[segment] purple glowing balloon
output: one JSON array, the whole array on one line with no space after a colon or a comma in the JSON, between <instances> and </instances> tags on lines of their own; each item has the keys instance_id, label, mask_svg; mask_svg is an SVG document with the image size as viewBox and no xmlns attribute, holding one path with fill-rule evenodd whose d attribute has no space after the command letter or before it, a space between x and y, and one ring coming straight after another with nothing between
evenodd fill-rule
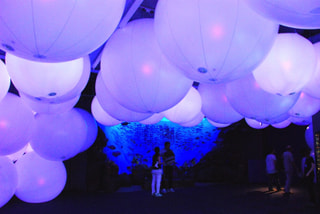
<instances>
[{"instance_id":1,"label":"purple glowing balloon","mask_svg":"<svg viewBox=\"0 0 320 214\"><path fill-rule=\"evenodd\" d=\"M98 48L107 40L116 28L122 16L126 0L85 0L79 1L73 0L69 1L61 0L52 0L48 1L38 0L27 1L13 0L3 0L1 4L0 12L2 19L0 26L0 42L4 50L17 56L36 61L44 61L51 62L66 61L78 58L86 55Z\"/></svg>"},{"instance_id":2,"label":"purple glowing balloon","mask_svg":"<svg viewBox=\"0 0 320 214\"><path fill-rule=\"evenodd\" d=\"M159 122L163 119L164 116L163 113L156 113L154 114L150 117L144 120L138 122L146 125L148 125L155 124Z\"/></svg>"},{"instance_id":3,"label":"purple glowing balloon","mask_svg":"<svg viewBox=\"0 0 320 214\"><path fill-rule=\"evenodd\" d=\"M266 124L253 119L247 118L245 118L246 123L252 128L257 129L263 129L269 126L269 124Z\"/></svg>"},{"instance_id":4,"label":"purple glowing balloon","mask_svg":"<svg viewBox=\"0 0 320 214\"><path fill-rule=\"evenodd\" d=\"M123 121L120 121L114 118L107 113L101 106L96 96L95 96L92 101L91 106L91 110L94 117L100 124L107 126L114 126L119 124Z\"/></svg>"},{"instance_id":5,"label":"purple glowing balloon","mask_svg":"<svg viewBox=\"0 0 320 214\"><path fill-rule=\"evenodd\" d=\"M0 208L3 206L11 199L15 192L18 184L18 176L16 167L10 159L6 157L0 156L0 204Z\"/></svg>"},{"instance_id":6,"label":"purple glowing balloon","mask_svg":"<svg viewBox=\"0 0 320 214\"><path fill-rule=\"evenodd\" d=\"M182 72L168 61L161 51L155 37L153 19L139 19L131 22L124 27L116 31L109 40L104 49L101 60L101 74L106 86L115 99L124 107L133 111L144 113L159 113L172 107L180 101L185 96L192 85L193 81L184 76Z\"/></svg>"},{"instance_id":7,"label":"purple glowing balloon","mask_svg":"<svg viewBox=\"0 0 320 214\"><path fill-rule=\"evenodd\" d=\"M279 0L275 1L271 0L245 0L249 5L259 13L283 25L288 26L293 28L312 29L316 29L320 28L320 4L319 0L309 0L305 1L297 0Z\"/></svg>"},{"instance_id":8,"label":"purple glowing balloon","mask_svg":"<svg viewBox=\"0 0 320 214\"><path fill-rule=\"evenodd\" d=\"M0 103L0 155L8 155L18 151L26 145L30 139L33 130L34 124L34 116L30 108L24 104L18 96L11 93L8 93L3 99Z\"/></svg>"},{"instance_id":9,"label":"purple glowing balloon","mask_svg":"<svg viewBox=\"0 0 320 214\"><path fill-rule=\"evenodd\" d=\"M30 143L35 152L36 152L41 156L46 159L56 161L61 161L66 160L73 157L78 154L81 150L85 142L87 134L87 127L85 122L80 113L76 109L71 109L70 111L58 114L37 114L35 118L35 129Z\"/></svg>"},{"instance_id":10,"label":"purple glowing balloon","mask_svg":"<svg viewBox=\"0 0 320 214\"><path fill-rule=\"evenodd\" d=\"M312 124L308 126L305 131L305 139L307 144L311 150L314 150L314 135L313 130L313 126Z\"/></svg>"},{"instance_id":11,"label":"purple glowing balloon","mask_svg":"<svg viewBox=\"0 0 320 214\"><path fill-rule=\"evenodd\" d=\"M202 99L202 111L208 119L209 119L218 123L223 124L230 124L238 121L242 119L244 117L232 108L226 96L226 85L224 84L200 84L198 88L198 90Z\"/></svg>"},{"instance_id":12,"label":"purple glowing balloon","mask_svg":"<svg viewBox=\"0 0 320 214\"><path fill-rule=\"evenodd\" d=\"M314 98L303 92L301 92L299 98L293 107L288 112L290 116L296 117L300 117L304 118L306 117L310 117L315 114L320 110L320 99L318 99Z\"/></svg>"},{"instance_id":13,"label":"purple glowing balloon","mask_svg":"<svg viewBox=\"0 0 320 214\"><path fill-rule=\"evenodd\" d=\"M158 41L161 48L171 62L180 67L189 78L199 82L214 83L226 82L237 79L251 72L264 58L270 49L278 32L278 25L268 19L261 16L251 9L241 0L203 0L199 1L189 0L159 0L155 12L155 30Z\"/></svg>"},{"instance_id":14,"label":"purple glowing balloon","mask_svg":"<svg viewBox=\"0 0 320 214\"><path fill-rule=\"evenodd\" d=\"M263 90L255 80L252 73L244 78L228 83L226 87L226 95L232 107L244 117L257 120L261 122L264 121L268 122L275 118L286 114L289 109L295 104L299 97L299 93L293 95L287 96L281 96L272 94L267 92Z\"/></svg>"},{"instance_id":15,"label":"purple glowing balloon","mask_svg":"<svg viewBox=\"0 0 320 214\"><path fill-rule=\"evenodd\" d=\"M300 118L302 117L294 117L290 116L288 120L292 123L296 125L302 126L306 126L312 124L312 117Z\"/></svg>"},{"instance_id":16,"label":"purple glowing balloon","mask_svg":"<svg viewBox=\"0 0 320 214\"><path fill-rule=\"evenodd\" d=\"M96 92L96 96L102 108L111 116L116 119L120 121L133 122L138 122L152 116L152 113L142 113L133 111L126 108L119 104L111 94L105 85L101 75L100 72L97 77L95 86Z\"/></svg>"},{"instance_id":17,"label":"purple glowing balloon","mask_svg":"<svg viewBox=\"0 0 320 214\"><path fill-rule=\"evenodd\" d=\"M284 120L284 121L277 123L272 124L270 125L276 128L280 129L288 127L291 123L291 121L289 120Z\"/></svg>"},{"instance_id":18,"label":"purple glowing balloon","mask_svg":"<svg viewBox=\"0 0 320 214\"><path fill-rule=\"evenodd\" d=\"M305 38L295 33L283 33L278 35L272 48L264 60L253 72L255 79L262 89L271 93L284 96L300 92L303 88L310 80L314 73L316 68L316 53L312 43Z\"/></svg>"},{"instance_id":19,"label":"purple glowing balloon","mask_svg":"<svg viewBox=\"0 0 320 214\"><path fill-rule=\"evenodd\" d=\"M0 102L3 99L8 92L10 85L10 77L7 71L6 66L0 59Z\"/></svg>"},{"instance_id":20,"label":"purple glowing balloon","mask_svg":"<svg viewBox=\"0 0 320 214\"><path fill-rule=\"evenodd\" d=\"M19 199L25 202L32 203L41 203L50 201L57 197L62 191L66 183L67 176L65 167L62 161L51 161L44 159L34 152L30 152L25 155L17 161L16 165L18 174L18 185L15 194Z\"/></svg>"},{"instance_id":21,"label":"purple glowing balloon","mask_svg":"<svg viewBox=\"0 0 320 214\"><path fill-rule=\"evenodd\" d=\"M218 128L222 128L232 125L230 124L223 124L215 122L207 118L207 121L212 125Z\"/></svg>"},{"instance_id":22,"label":"purple glowing balloon","mask_svg":"<svg viewBox=\"0 0 320 214\"><path fill-rule=\"evenodd\" d=\"M182 123L180 123L181 126L186 127L192 127L196 126L201 123L204 118L204 114L201 112L199 112L197 116L196 114L196 117L189 121Z\"/></svg>"}]
</instances>

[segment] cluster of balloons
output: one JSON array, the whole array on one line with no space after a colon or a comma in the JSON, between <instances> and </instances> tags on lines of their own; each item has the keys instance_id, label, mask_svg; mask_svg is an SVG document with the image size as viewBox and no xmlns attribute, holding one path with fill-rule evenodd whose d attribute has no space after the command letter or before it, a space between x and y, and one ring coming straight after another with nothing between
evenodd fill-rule
<instances>
[{"instance_id":1,"label":"cluster of balloons","mask_svg":"<svg viewBox=\"0 0 320 214\"><path fill-rule=\"evenodd\" d=\"M6 53L6 63L0 62L0 166L6 170L0 172L0 208L15 194L23 201L37 203L52 200L62 191L66 181L66 172L62 162L89 148L97 136L97 121L103 125L112 126L124 122L157 123L164 117L185 127L196 126L205 116L215 127L224 127L243 119L253 128L261 129L271 125L276 128L283 128L292 123L299 125L310 125L312 116L320 110L320 43L313 44L303 37L295 33L278 33L279 25L307 29L320 28L320 2L316 0L304 2L297 0L260 1L252 0L158 0L154 19L139 19L129 22L126 26L116 29L122 16L126 0L90 0L77 1L53 0L49 1L37 0L29 1L5 0L1 3L0 46ZM96 93L91 105L92 115L85 111L74 107L88 81L91 69L88 54L106 42L101 58L101 69L97 77L95 87ZM10 82L17 88L19 95L8 93ZM200 83L198 87L194 87L194 82ZM20 157L12 159L15 153Z\"/></svg>"}]
</instances>

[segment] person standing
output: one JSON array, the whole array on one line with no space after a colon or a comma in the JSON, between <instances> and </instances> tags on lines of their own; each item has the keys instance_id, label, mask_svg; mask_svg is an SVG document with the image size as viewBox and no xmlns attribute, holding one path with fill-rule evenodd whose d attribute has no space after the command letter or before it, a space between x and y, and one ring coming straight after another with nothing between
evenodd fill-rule
<instances>
[{"instance_id":1,"label":"person standing","mask_svg":"<svg viewBox=\"0 0 320 214\"><path fill-rule=\"evenodd\" d=\"M275 154L275 150L273 149L271 153L269 153L266 157L266 171L268 175L268 187L269 191L273 191L273 185L275 185L277 189L277 191L280 191L281 189L280 184L277 167L277 159Z\"/></svg>"},{"instance_id":2,"label":"person standing","mask_svg":"<svg viewBox=\"0 0 320 214\"><path fill-rule=\"evenodd\" d=\"M175 192L173 188L173 173L175 162L175 156L174 152L170 149L170 142L166 141L168 142L165 142L165 147L163 151L162 149L161 155L163 159L164 165L163 170L164 168L163 190L162 188L162 191L164 193L171 192Z\"/></svg>"},{"instance_id":3,"label":"person standing","mask_svg":"<svg viewBox=\"0 0 320 214\"><path fill-rule=\"evenodd\" d=\"M307 190L309 195L309 199L311 203L316 203L315 197L314 182L314 178L315 174L314 172L315 166L314 159L311 157L310 152L312 151L308 150L307 149L305 157L303 173L304 173L304 179Z\"/></svg>"},{"instance_id":4,"label":"person standing","mask_svg":"<svg viewBox=\"0 0 320 214\"><path fill-rule=\"evenodd\" d=\"M286 177L284 192L285 190L285 196L289 196L291 194L290 190L292 181L293 174L296 167L295 166L294 159L292 153L292 148L289 144L286 148L286 150L283 154L283 162L284 170Z\"/></svg>"},{"instance_id":5,"label":"person standing","mask_svg":"<svg viewBox=\"0 0 320 214\"><path fill-rule=\"evenodd\" d=\"M161 158L160 157L160 149L159 147L155 147L154 152L155 150L155 154L153 155L152 162L152 171L151 169L152 177L152 184L151 182L152 195L156 197L162 197L162 194L160 193L160 189L162 174L163 174Z\"/></svg>"}]
</instances>

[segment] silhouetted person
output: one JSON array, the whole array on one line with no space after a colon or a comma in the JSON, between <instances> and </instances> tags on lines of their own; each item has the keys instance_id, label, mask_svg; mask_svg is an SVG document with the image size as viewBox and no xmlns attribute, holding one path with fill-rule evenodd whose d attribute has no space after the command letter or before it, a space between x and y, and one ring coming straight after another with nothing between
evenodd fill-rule
<instances>
[{"instance_id":1,"label":"silhouetted person","mask_svg":"<svg viewBox=\"0 0 320 214\"><path fill-rule=\"evenodd\" d=\"M309 196L309 198L310 202L315 203L316 203L315 197L315 193L314 180L315 175L314 171L315 167L314 159L310 156L310 150L307 150L305 155L304 168L303 170L304 180Z\"/></svg>"},{"instance_id":2,"label":"silhouetted person","mask_svg":"<svg viewBox=\"0 0 320 214\"><path fill-rule=\"evenodd\" d=\"M174 152L170 149L170 142L166 141L168 142L165 142L165 148L161 151L161 155L163 159L164 165L163 169L164 173L163 186L162 192L165 193L170 192L174 192L173 185L173 173L175 162L175 156Z\"/></svg>"},{"instance_id":3,"label":"silhouetted person","mask_svg":"<svg viewBox=\"0 0 320 214\"><path fill-rule=\"evenodd\" d=\"M277 189L277 191L281 191L279 177L277 167L277 159L275 154L275 150L273 149L271 153L269 153L266 157L266 170L268 177L268 189L269 191L273 191L273 185L275 185Z\"/></svg>"},{"instance_id":4,"label":"silhouetted person","mask_svg":"<svg viewBox=\"0 0 320 214\"><path fill-rule=\"evenodd\" d=\"M286 150L283 154L283 162L284 170L286 177L284 192L285 190L285 196L289 196L291 194L290 190L292 181L293 174L296 167L295 166L294 159L292 153L292 148L289 144L286 148Z\"/></svg>"},{"instance_id":5,"label":"silhouetted person","mask_svg":"<svg viewBox=\"0 0 320 214\"><path fill-rule=\"evenodd\" d=\"M162 195L160 192L160 188L162 175L163 173L162 168L162 164L160 156L160 151L159 147L155 147L155 154L153 155L152 162L152 172L151 170L152 176L152 184L151 182L152 195L156 197L161 197Z\"/></svg>"}]
</instances>

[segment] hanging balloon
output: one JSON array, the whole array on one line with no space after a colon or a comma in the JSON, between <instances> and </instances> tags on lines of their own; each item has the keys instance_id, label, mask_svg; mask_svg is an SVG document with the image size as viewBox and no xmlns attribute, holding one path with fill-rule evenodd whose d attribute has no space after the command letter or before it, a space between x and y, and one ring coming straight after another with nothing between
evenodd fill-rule
<instances>
[{"instance_id":1,"label":"hanging balloon","mask_svg":"<svg viewBox=\"0 0 320 214\"><path fill-rule=\"evenodd\" d=\"M180 123L181 126L186 127L192 127L196 126L201 123L204 118L204 114L201 112L199 112L197 116L191 120L189 121L184 123Z\"/></svg>"},{"instance_id":2,"label":"hanging balloon","mask_svg":"<svg viewBox=\"0 0 320 214\"><path fill-rule=\"evenodd\" d=\"M96 96L102 108L111 116L116 119L120 121L133 122L138 122L147 118L151 116L153 114L151 113L141 113L130 110L120 105L110 93L103 81L101 74L99 73L97 77L95 86L96 92Z\"/></svg>"},{"instance_id":3,"label":"hanging balloon","mask_svg":"<svg viewBox=\"0 0 320 214\"><path fill-rule=\"evenodd\" d=\"M7 93L7 94L0 103L0 155L8 155L16 152L23 148L27 144L30 139L34 125L34 116L30 108L25 105L18 96L11 93Z\"/></svg>"},{"instance_id":4,"label":"hanging balloon","mask_svg":"<svg viewBox=\"0 0 320 214\"><path fill-rule=\"evenodd\" d=\"M66 61L78 58L88 54L96 49L104 43L110 36L118 25L124 9L126 0L86 0L78 1L52 0L48 1L38 0L29 1L11 0L6 0L1 3L0 13L2 17L2 21L0 24L0 42L4 50L17 56L36 61L45 61L49 62Z\"/></svg>"},{"instance_id":5,"label":"hanging balloon","mask_svg":"<svg viewBox=\"0 0 320 214\"><path fill-rule=\"evenodd\" d=\"M275 117L262 119L262 118L256 120L259 122L261 122L267 124L273 124L282 122L288 119L289 119L290 115L289 116L288 112L285 113Z\"/></svg>"},{"instance_id":6,"label":"hanging balloon","mask_svg":"<svg viewBox=\"0 0 320 214\"><path fill-rule=\"evenodd\" d=\"M291 123L290 120L285 120L283 121L278 123L270 124L274 127L280 129L288 127Z\"/></svg>"},{"instance_id":7,"label":"hanging balloon","mask_svg":"<svg viewBox=\"0 0 320 214\"><path fill-rule=\"evenodd\" d=\"M225 124L217 123L207 118L207 121L214 126L218 128L222 128L232 125L230 124Z\"/></svg>"},{"instance_id":8,"label":"hanging balloon","mask_svg":"<svg viewBox=\"0 0 320 214\"><path fill-rule=\"evenodd\" d=\"M225 94L226 92L226 85L224 84L200 84L198 88L198 90L202 99L202 111L208 119L209 119L218 123L225 124L230 124L238 121L242 119L244 117L237 112L236 112L230 104Z\"/></svg>"},{"instance_id":9,"label":"hanging balloon","mask_svg":"<svg viewBox=\"0 0 320 214\"><path fill-rule=\"evenodd\" d=\"M0 103L1 101L5 96L8 92L10 85L10 77L7 71L5 64L0 60Z\"/></svg>"},{"instance_id":10,"label":"hanging balloon","mask_svg":"<svg viewBox=\"0 0 320 214\"><path fill-rule=\"evenodd\" d=\"M17 57L11 54L6 54L6 63L9 74L15 86L18 90L23 92L29 95L40 98L52 98L61 96L67 93L77 86L77 84L80 80L84 71L85 63L84 58L80 58L75 60L64 62L55 63L39 62L32 61Z\"/></svg>"},{"instance_id":11,"label":"hanging balloon","mask_svg":"<svg viewBox=\"0 0 320 214\"><path fill-rule=\"evenodd\" d=\"M33 150L29 143L27 145L18 151L9 155L5 156L7 157L14 163L19 160L22 156L31 151L33 151Z\"/></svg>"},{"instance_id":12,"label":"hanging balloon","mask_svg":"<svg viewBox=\"0 0 320 214\"><path fill-rule=\"evenodd\" d=\"M193 87L191 87L189 91L185 97L177 104L173 107L163 112L164 116L172 122L180 124L188 122L195 118L201 111L201 108L202 104L200 95L198 91Z\"/></svg>"},{"instance_id":13,"label":"hanging balloon","mask_svg":"<svg viewBox=\"0 0 320 214\"><path fill-rule=\"evenodd\" d=\"M37 114L35 118L35 132L34 132L30 143L35 152L36 152L42 157L49 160L57 161L61 161L69 159L73 157L79 153L81 149L85 142L87 134L87 129L86 124L80 113L76 109L71 109L70 111L59 114Z\"/></svg>"},{"instance_id":14,"label":"hanging balloon","mask_svg":"<svg viewBox=\"0 0 320 214\"><path fill-rule=\"evenodd\" d=\"M306 126L312 124L312 117L300 118L302 117L289 117L288 121L289 120L292 123L296 125L302 126Z\"/></svg>"},{"instance_id":15,"label":"hanging balloon","mask_svg":"<svg viewBox=\"0 0 320 214\"><path fill-rule=\"evenodd\" d=\"M232 107L242 115L247 118L254 119L260 121L272 121L272 119L276 118L283 115L295 104L299 97L299 93L293 95L287 96L280 96L273 94L267 92L262 89L255 80L251 74L244 78L228 83L226 87L226 95Z\"/></svg>"},{"instance_id":16,"label":"hanging balloon","mask_svg":"<svg viewBox=\"0 0 320 214\"><path fill-rule=\"evenodd\" d=\"M0 208L3 206L11 199L15 192L18 184L18 178L16 166L13 163L9 158L0 156L0 193L1 191L0 198Z\"/></svg>"},{"instance_id":17,"label":"hanging balloon","mask_svg":"<svg viewBox=\"0 0 320 214\"><path fill-rule=\"evenodd\" d=\"M156 113L154 114L150 117L144 120L140 121L139 122L143 124L148 125L155 124L161 121L163 118L164 117L163 113Z\"/></svg>"},{"instance_id":18,"label":"hanging balloon","mask_svg":"<svg viewBox=\"0 0 320 214\"><path fill-rule=\"evenodd\" d=\"M176 104L185 96L192 85L193 81L184 76L180 70L170 63L162 53L155 38L153 19L139 19L128 23L125 27L120 29L115 32L106 45L103 52L101 60L101 74L106 86L115 99L124 107L133 111L145 113L159 113L172 107Z\"/></svg>"},{"instance_id":19,"label":"hanging balloon","mask_svg":"<svg viewBox=\"0 0 320 214\"><path fill-rule=\"evenodd\" d=\"M316 67L316 54L312 43L305 38L295 33L283 33L278 35L274 44L268 55L264 60L253 72L254 77L262 89L271 93L284 96L294 94L300 92L310 79L315 71Z\"/></svg>"},{"instance_id":20,"label":"hanging balloon","mask_svg":"<svg viewBox=\"0 0 320 214\"><path fill-rule=\"evenodd\" d=\"M18 175L18 185L15 194L19 199L25 202L32 203L40 203L47 202L55 198L60 194L64 187L66 183L67 174L63 162L59 161L50 161L42 158L34 152L30 152L23 156L16 164Z\"/></svg>"},{"instance_id":21,"label":"hanging balloon","mask_svg":"<svg viewBox=\"0 0 320 214\"><path fill-rule=\"evenodd\" d=\"M301 118L309 117L317 113L320 109L320 99L316 99L310 96L303 92L302 91L299 98L293 107L288 112L290 116L297 117L303 117Z\"/></svg>"},{"instance_id":22,"label":"hanging balloon","mask_svg":"<svg viewBox=\"0 0 320 214\"><path fill-rule=\"evenodd\" d=\"M246 4L247 3L260 14L261 14L283 25L288 26L293 28L312 29L316 29L320 28L320 2L317 0L310 0L306 1L296 0L279 0L275 1L267 0L260 1L254 0L246 0Z\"/></svg>"},{"instance_id":23,"label":"hanging balloon","mask_svg":"<svg viewBox=\"0 0 320 214\"><path fill-rule=\"evenodd\" d=\"M305 131L305 139L307 144L312 151L313 151L315 147L314 142L314 137L313 126L312 124L308 126Z\"/></svg>"},{"instance_id":24,"label":"hanging balloon","mask_svg":"<svg viewBox=\"0 0 320 214\"><path fill-rule=\"evenodd\" d=\"M119 124L123 121L120 121L114 118L107 113L101 106L96 96L95 96L91 104L91 110L94 117L100 124L107 126L114 126Z\"/></svg>"},{"instance_id":25,"label":"hanging balloon","mask_svg":"<svg viewBox=\"0 0 320 214\"><path fill-rule=\"evenodd\" d=\"M155 30L157 38L161 48L168 58L172 62L183 70L188 77L199 82L216 83L227 82L241 77L251 72L263 59L270 49L278 32L278 25L256 13L240 0L203 0L199 1L187 0L159 0L155 12Z\"/></svg>"},{"instance_id":26,"label":"hanging balloon","mask_svg":"<svg viewBox=\"0 0 320 214\"><path fill-rule=\"evenodd\" d=\"M86 124L87 129L87 133L85 141L80 151L81 152L82 152L86 150L91 147L91 146L95 141L97 137L98 133L98 128L97 123L95 119L90 113L83 109L79 108L75 108L75 110L79 112L83 118Z\"/></svg>"},{"instance_id":27,"label":"hanging balloon","mask_svg":"<svg viewBox=\"0 0 320 214\"><path fill-rule=\"evenodd\" d=\"M315 49L317 60L317 65L315 71L313 75L310 79L308 83L304 86L303 91L307 93L309 95L315 97L315 98L320 99L320 83L319 85L320 79L320 42L318 42L314 44L313 45Z\"/></svg>"},{"instance_id":28,"label":"hanging balloon","mask_svg":"<svg viewBox=\"0 0 320 214\"><path fill-rule=\"evenodd\" d=\"M22 92L19 92L21 98L23 102L31 108L34 112L44 114L57 114L69 111L70 110L75 106L78 101L80 97L80 95L77 96L69 100L62 102L61 103L59 99L38 98L30 96Z\"/></svg>"},{"instance_id":29,"label":"hanging balloon","mask_svg":"<svg viewBox=\"0 0 320 214\"><path fill-rule=\"evenodd\" d=\"M253 119L247 118L245 118L246 123L252 128L257 129L263 129L269 126L269 124L265 124L261 122L257 121Z\"/></svg>"}]
</instances>

